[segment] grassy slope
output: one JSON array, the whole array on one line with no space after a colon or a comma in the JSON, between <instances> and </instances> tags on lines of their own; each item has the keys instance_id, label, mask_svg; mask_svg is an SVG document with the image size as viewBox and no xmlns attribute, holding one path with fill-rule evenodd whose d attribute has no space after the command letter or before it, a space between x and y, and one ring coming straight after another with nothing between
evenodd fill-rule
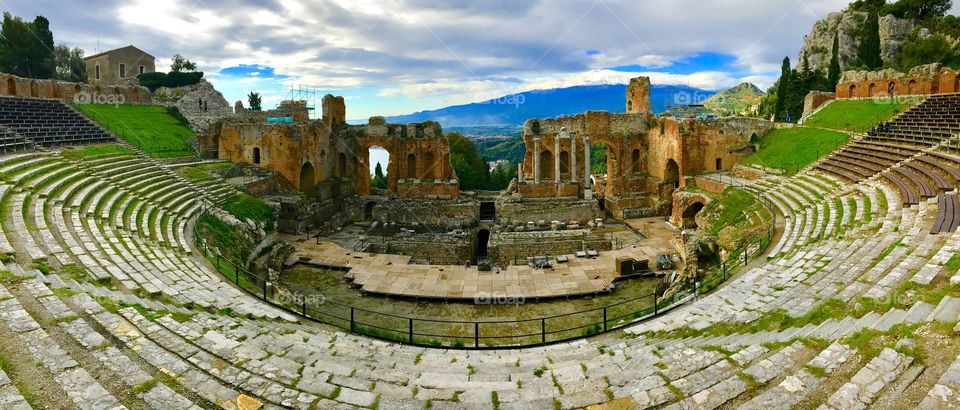
<instances>
[{"instance_id":1,"label":"grassy slope","mask_svg":"<svg viewBox=\"0 0 960 410\"><path fill-rule=\"evenodd\" d=\"M105 144L101 145L93 145L85 146L81 148L65 150L63 154L65 157L78 159L110 154L115 155L134 155L134 152L123 146L112 144Z\"/></svg>"},{"instance_id":2,"label":"grassy slope","mask_svg":"<svg viewBox=\"0 0 960 410\"><path fill-rule=\"evenodd\" d=\"M843 133L825 130L801 127L784 129L776 129L760 139L760 150L739 162L744 165L759 165L786 170L789 176L815 161L820 157L829 153L849 140L849 136Z\"/></svg>"},{"instance_id":3,"label":"grassy slope","mask_svg":"<svg viewBox=\"0 0 960 410\"><path fill-rule=\"evenodd\" d=\"M272 208L267 205L260 199L245 193L241 193L230 198L223 206L224 210L241 220L250 219L263 223L267 231L272 231L276 219Z\"/></svg>"},{"instance_id":4,"label":"grassy slope","mask_svg":"<svg viewBox=\"0 0 960 410\"><path fill-rule=\"evenodd\" d=\"M115 105L83 104L76 106L79 110L121 138L138 147L150 155L159 158L194 156L196 152L187 140L196 136L192 130L181 123L167 112L166 108L159 106L133 105Z\"/></svg>"},{"instance_id":5,"label":"grassy slope","mask_svg":"<svg viewBox=\"0 0 960 410\"><path fill-rule=\"evenodd\" d=\"M835 101L811 117L803 124L804 126L844 130L858 132L866 132L877 124L908 108L915 103L916 99L899 99L892 101L888 99L874 99L870 100L843 100Z\"/></svg>"}]
</instances>

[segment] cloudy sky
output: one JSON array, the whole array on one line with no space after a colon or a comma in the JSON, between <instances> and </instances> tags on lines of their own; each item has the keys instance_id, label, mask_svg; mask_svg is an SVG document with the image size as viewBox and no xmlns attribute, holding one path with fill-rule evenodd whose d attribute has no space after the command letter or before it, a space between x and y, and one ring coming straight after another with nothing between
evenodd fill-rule
<instances>
[{"instance_id":1,"label":"cloudy sky","mask_svg":"<svg viewBox=\"0 0 960 410\"><path fill-rule=\"evenodd\" d=\"M843 8L848 0L161 0L0 0L0 8L27 19L41 14L50 19L56 42L85 49L88 54L132 44L158 57L157 69L166 69L174 52L191 58L232 104L253 90L263 94L265 107L272 107L299 86L316 88L318 96L328 93L345 96L349 118L400 114L487 99L514 92L579 84L622 83L636 75L650 75L654 84L684 84L717 91L747 80L765 89L776 79L781 59L787 54L795 59L803 39L815 21Z\"/></svg>"}]
</instances>

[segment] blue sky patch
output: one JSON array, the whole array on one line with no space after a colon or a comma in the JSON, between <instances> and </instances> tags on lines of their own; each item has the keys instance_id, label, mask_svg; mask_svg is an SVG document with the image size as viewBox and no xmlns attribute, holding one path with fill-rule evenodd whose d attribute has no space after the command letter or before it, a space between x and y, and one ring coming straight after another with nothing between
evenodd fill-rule
<instances>
[{"instance_id":1,"label":"blue sky patch","mask_svg":"<svg viewBox=\"0 0 960 410\"><path fill-rule=\"evenodd\" d=\"M280 80L288 78L288 76L276 74L274 68L268 66L253 64L250 65L242 64L237 66L225 68L220 71L220 74L228 77L241 78L245 78L254 77L262 79L273 79Z\"/></svg>"},{"instance_id":2,"label":"blue sky patch","mask_svg":"<svg viewBox=\"0 0 960 410\"><path fill-rule=\"evenodd\" d=\"M737 59L734 55L711 52L700 52L685 56L671 62L671 65L664 67L659 67L645 66L637 64L613 67L609 68L614 71L627 72L642 72L646 71L661 72L665 72L682 75L708 71L716 71L735 72L740 71L739 68L734 66Z\"/></svg>"}]
</instances>

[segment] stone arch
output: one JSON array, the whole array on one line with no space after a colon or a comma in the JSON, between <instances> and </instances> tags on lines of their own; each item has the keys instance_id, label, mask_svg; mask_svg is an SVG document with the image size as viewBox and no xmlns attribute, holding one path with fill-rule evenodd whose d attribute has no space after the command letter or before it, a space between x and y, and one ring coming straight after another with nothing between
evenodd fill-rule
<instances>
[{"instance_id":1,"label":"stone arch","mask_svg":"<svg viewBox=\"0 0 960 410\"><path fill-rule=\"evenodd\" d=\"M140 93L139 89L135 88L133 88L130 94L130 102L133 103L139 103L140 101Z\"/></svg>"},{"instance_id":2,"label":"stone arch","mask_svg":"<svg viewBox=\"0 0 960 410\"><path fill-rule=\"evenodd\" d=\"M486 229L481 229L477 232L476 239L476 245L475 254L477 259L486 258L488 255L488 247L490 235L490 231Z\"/></svg>"},{"instance_id":3,"label":"stone arch","mask_svg":"<svg viewBox=\"0 0 960 410\"><path fill-rule=\"evenodd\" d=\"M856 97L857 87L857 85L855 84L851 84L849 87L848 97L851 98L852 98Z\"/></svg>"},{"instance_id":4,"label":"stone arch","mask_svg":"<svg viewBox=\"0 0 960 410\"><path fill-rule=\"evenodd\" d=\"M689 205L682 213L682 223L684 228L692 229L696 229L698 226L696 222L696 217L705 207L704 203L698 201Z\"/></svg>"},{"instance_id":5,"label":"stone arch","mask_svg":"<svg viewBox=\"0 0 960 410\"><path fill-rule=\"evenodd\" d=\"M632 112L633 108L633 101L628 100L627 103L627 111L628 113Z\"/></svg>"},{"instance_id":6,"label":"stone arch","mask_svg":"<svg viewBox=\"0 0 960 410\"><path fill-rule=\"evenodd\" d=\"M960 75L955 74L954 79L952 92L960 92Z\"/></svg>"},{"instance_id":7,"label":"stone arch","mask_svg":"<svg viewBox=\"0 0 960 410\"><path fill-rule=\"evenodd\" d=\"M17 88L15 79L12 77L8 77L6 83L6 94L12 96L17 96Z\"/></svg>"},{"instance_id":8,"label":"stone arch","mask_svg":"<svg viewBox=\"0 0 960 410\"><path fill-rule=\"evenodd\" d=\"M568 151L561 151L559 159L560 165L560 174L561 178L569 178L571 170L570 167L570 156Z\"/></svg>"},{"instance_id":9,"label":"stone arch","mask_svg":"<svg viewBox=\"0 0 960 410\"><path fill-rule=\"evenodd\" d=\"M57 99L63 99L63 97L62 86L58 83L53 83L51 89L52 87L52 98Z\"/></svg>"},{"instance_id":10,"label":"stone arch","mask_svg":"<svg viewBox=\"0 0 960 410\"><path fill-rule=\"evenodd\" d=\"M872 97L875 96L876 90L876 84L872 82L871 82L868 87L868 97Z\"/></svg>"},{"instance_id":11,"label":"stone arch","mask_svg":"<svg viewBox=\"0 0 960 410\"><path fill-rule=\"evenodd\" d=\"M417 166L416 155L412 153L407 155L406 168L406 179L417 179Z\"/></svg>"},{"instance_id":12,"label":"stone arch","mask_svg":"<svg viewBox=\"0 0 960 410\"><path fill-rule=\"evenodd\" d=\"M30 81L29 85L30 95L31 97L38 98L39 96L39 87L36 81Z\"/></svg>"},{"instance_id":13,"label":"stone arch","mask_svg":"<svg viewBox=\"0 0 960 410\"><path fill-rule=\"evenodd\" d=\"M641 173L641 160L640 162L641 154L639 148L635 148L632 152L631 156L632 172L637 173Z\"/></svg>"},{"instance_id":14,"label":"stone arch","mask_svg":"<svg viewBox=\"0 0 960 410\"><path fill-rule=\"evenodd\" d=\"M917 86L917 82L915 79L911 79L908 83L907 88L907 94L909 95L913 95L918 93Z\"/></svg>"},{"instance_id":15,"label":"stone arch","mask_svg":"<svg viewBox=\"0 0 960 410\"><path fill-rule=\"evenodd\" d=\"M377 203L374 201L368 201L364 206L364 221L374 221L374 213Z\"/></svg>"},{"instance_id":16,"label":"stone arch","mask_svg":"<svg viewBox=\"0 0 960 410\"><path fill-rule=\"evenodd\" d=\"M347 159L346 154L342 152L338 154L337 163L338 177L342 178L347 177Z\"/></svg>"},{"instance_id":17,"label":"stone arch","mask_svg":"<svg viewBox=\"0 0 960 410\"><path fill-rule=\"evenodd\" d=\"M665 168L663 182L667 184L671 184L675 187L679 187L680 176L679 171L679 167L676 161L672 158L667 161Z\"/></svg>"},{"instance_id":18,"label":"stone arch","mask_svg":"<svg viewBox=\"0 0 960 410\"><path fill-rule=\"evenodd\" d=\"M544 150L540 153L539 164L540 168L539 172L541 181L546 180L552 180L555 178L554 173L554 157L553 153L548 150Z\"/></svg>"},{"instance_id":19,"label":"stone arch","mask_svg":"<svg viewBox=\"0 0 960 410\"><path fill-rule=\"evenodd\" d=\"M254 147L252 151L252 162L255 164L260 164L261 160L261 151L259 147Z\"/></svg>"},{"instance_id":20,"label":"stone arch","mask_svg":"<svg viewBox=\"0 0 960 410\"><path fill-rule=\"evenodd\" d=\"M301 191L309 197L315 196L315 171L313 166L310 162L306 162L301 167L299 179L299 186Z\"/></svg>"}]
</instances>

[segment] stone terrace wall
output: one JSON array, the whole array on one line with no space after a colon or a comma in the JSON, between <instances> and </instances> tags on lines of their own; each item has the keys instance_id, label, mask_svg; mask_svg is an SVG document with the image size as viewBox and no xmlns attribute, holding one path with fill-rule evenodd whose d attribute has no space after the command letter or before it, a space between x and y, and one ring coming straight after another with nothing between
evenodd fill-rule
<instances>
[{"instance_id":1,"label":"stone terrace wall","mask_svg":"<svg viewBox=\"0 0 960 410\"><path fill-rule=\"evenodd\" d=\"M586 230L576 230L572 231L514 233L502 233L496 234L491 237L489 248L490 258L500 265L510 264L519 259L525 260L526 257L549 255L567 255L586 250L608 251L613 248L610 240L592 235Z\"/></svg>"},{"instance_id":2,"label":"stone terrace wall","mask_svg":"<svg viewBox=\"0 0 960 410\"><path fill-rule=\"evenodd\" d=\"M960 92L960 73L941 64L937 63L913 68L907 74L891 69L876 71L848 71L843 73L836 87L836 97L842 99L855 98L872 98L889 96L889 87L892 83L894 87L894 96L924 95Z\"/></svg>"},{"instance_id":3,"label":"stone terrace wall","mask_svg":"<svg viewBox=\"0 0 960 410\"><path fill-rule=\"evenodd\" d=\"M497 217L497 223L514 225L543 220L547 222L555 220L564 222L577 221L582 224L594 219L603 217L603 213L599 208L597 201L593 200L581 200L569 199L565 200L551 199L549 200L525 200L518 202L499 201L496 205Z\"/></svg>"},{"instance_id":4,"label":"stone terrace wall","mask_svg":"<svg viewBox=\"0 0 960 410\"><path fill-rule=\"evenodd\" d=\"M0 96L7 96L58 99L67 102L117 104L151 104L152 98L149 89L136 85L104 86L96 86L83 83L77 83L48 79L33 79L20 77L10 74L0 73Z\"/></svg>"}]
</instances>

